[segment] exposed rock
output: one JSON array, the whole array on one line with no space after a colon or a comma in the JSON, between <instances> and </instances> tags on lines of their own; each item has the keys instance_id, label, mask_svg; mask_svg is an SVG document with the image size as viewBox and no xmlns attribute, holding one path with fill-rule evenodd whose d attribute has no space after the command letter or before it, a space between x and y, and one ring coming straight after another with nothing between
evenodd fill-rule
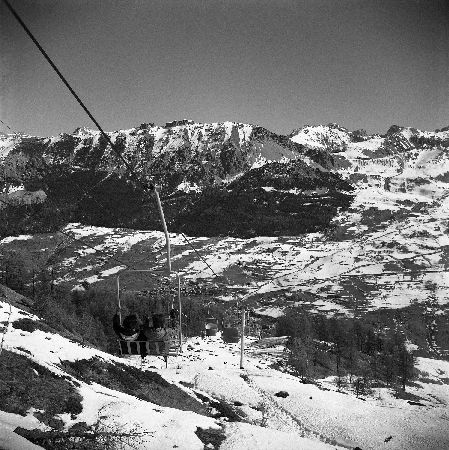
<instances>
[{"instance_id":1,"label":"exposed rock","mask_svg":"<svg viewBox=\"0 0 449 450\"><path fill-rule=\"evenodd\" d=\"M289 393L286 391L280 391L274 394L276 397L285 398L289 396Z\"/></svg>"}]
</instances>

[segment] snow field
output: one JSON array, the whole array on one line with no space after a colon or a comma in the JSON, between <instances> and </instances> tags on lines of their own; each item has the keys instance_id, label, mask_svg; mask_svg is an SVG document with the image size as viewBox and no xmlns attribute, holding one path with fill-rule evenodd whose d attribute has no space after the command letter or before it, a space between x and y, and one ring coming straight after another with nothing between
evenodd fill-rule
<instances>
[{"instance_id":1,"label":"snow field","mask_svg":"<svg viewBox=\"0 0 449 450\"><path fill-rule=\"evenodd\" d=\"M447 420L449 362L419 357L417 367L425 377L407 390L421 397L421 407L393 397L388 389L381 389L372 397L361 400L349 393L337 392L324 379L322 385L332 390L324 390L315 385L303 384L297 378L269 367L280 353L277 347L260 350L250 348L254 338L248 338L248 349L244 360L245 370L240 369L239 344L226 344L217 336L204 339L191 337L184 346L183 355L170 359L168 369L163 368L164 362L154 357L149 357L143 369L155 370L170 382L174 383L193 395L192 389L234 406L240 416L249 423L227 423L221 419L227 437L222 448L228 449L247 448L252 450L268 448L278 442L276 449L317 449L346 447L412 449L440 449L449 447ZM126 432L136 430L141 433L139 448L169 449L174 445L188 449L202 449L203 445L194 432L197 426L218 429L220 421L191 412L161 407L99 385L80 382L79 391L83 398L83 411L75 420L94 424L100 417L102 426ZM5 336L5 349L27 355L22 349L31 352L33 360L59 374L64 374L57 366L60 360L90 359L94 355L110 362L118 361L140 367L139 357L126 360L72 342L58 335L37 330L31 333L11 328ZM11 429L12 424L33 428L36 424L32 417L13 417L2 414L0 418L2 429ZM9 308L7 303L1 302L0 321L6 321ZM12 322L27 314L13 307ZM61 415L67 427L76 422L66 415ZM290 394L284 399L273 395L281 390ZM384 441L391 436L390 447Z\"/></svg>"},{"instance_id":2,"label":"snow field","mask_svg":"<svg viewBox=\"0 0 449 450\"><path fill-rule=\"evenodd\" d=\"M322 450L335 449L336 447L321 442L306 438L301 437L294 433L281 431L258 427L250 424L235 422L226 425L225 430L229 438L225 440L219 450L239 450L243 449L258 450Z\"/></svg>"},{"instance_id":3,"label":"snow field","mask_svg":"<svg viewBox=\"0 0 449 450\"><path fill-rule=\"evenodd\" d=\"M449 197L439 195L435 201L415 192L390 192L374 186L358 189L351 210L341 213L333 221L346 229L351 239L340 241L328 240L321 234L293 237L262 237L245 240L229 238L188 238L216 274L225 276L230 289L238 288L246 292L245 297L278 292L290 292L307 291L317 295L315 309L331 313L339 312L346 313L346 305L322 294L323 290L338 296L342 289L340 276L350 274L368 275L381 273L393 264L400 272L406 260L412 261L427 269L438 270L444 263L442 252L449 243L449 236L446 232L449 207ZM84 281L93 283L113 277L126 267L108 262L107 258L97 256L97 250L110 256L122 253L125 258L133 254L135 245L140 243L151 251L150 258L142 258L142 267L148 268L148 259L161 268L165 263L163 232L112 229L71 224L66 227L66 231L73 233L75 237L87 240L94 248L76 248L72 254L60 262L58 283L70 283ZM412 299L425 300L427 292L415 289L416 279L407 283L399 283L391 290L384 287L402 278L399 274L396 278L389 276L377 277L378 295L368 295L368 308L407 306ZM181 270L181 277L187 281L206 280L214 279L214 274L180 235L170 233L174 270ZM381 229L360 224L364 211L373 207L374 211L401 212L418 202L426 207L422 212L411 214L400 220L390 220L382 224ZM430 281L438 282L437 299L441 305L447 303L449 280L446 273L429 273L421 276L420 284ZM0 244L6 246L15 244L18 239L29 240L35 239L29 235L4 238ZM279 315L279 305L273 304L273 314ZM87 274L80 279L83 270Z\"/></svg>"},{"instance_id":4,"label":"snow field","mask_svg":"<svg viewBox=\"0 0 449 450\"><path fill-rule=\"evenodd\" d=\"M270 368L271 359L265 354L249 350L245 357L245 371L239 369L238 344L224 345L217 336L204 339L194 338L188 341L193 350L187 350L179 362L159 372L173 381L183 381L212 396L233 403L244 404L237 409L244 414L257 403L266 414L265 421L267 428L276 431L271 437L279 436L279 449L310 448L281 444L286 437L282 433L293 433L297 437L303 435L320 445L319 439L336 442L333 448L341 446L352 448L356 446L371 449L385 448L406 449L441 449L449 446L449 431L446 426L449 389L446 379L449 369L449 362L418 357L418 370L427 370L426 376L433 381L428 382L417 382L417 387L408 387L407 390L421 397L423 406L410 405L407 401L394 398L390 390L385 388L375 390L375 394L362 400L347 392L335 392L336 387L323 380L322 385L331 390L323 390L314 385L301 383L297 378ZM238 423L225 426L227 430L232 429L239 433L243 433L242 442L249 442L248 448L255 449L260 445L259 436L252 428ZM247 415L247 419L254 425L260 425L264 419L260 413ZM234 443L237 438L233 433L222 448L237 448ZM273 395L281 390L287 391L290 395L284 399ZM384 441L391 436L390 448ZM259 448L268 448L268 442L274 442L267 437L267 445ZM249 380L242 384L242 374Z\"/></svg>"},{"instance_id":5,"label":"snow field","mask_svg":"<svg viewBox=\"0 0 449 450\"><path fill-rule=\"evenodd\" d=\"M184 449L203 450L203 444L194 433L198 426L205 428L219 428L215 420L192 412L163 407L139 400L132 396L106 388L95 383L89 384L79 381L79 391L83 398L83 411L73 421L68 413L58 416L64 420L66 429L76 422L86 422L89 426L101 419L101 426L107 430L128 432L137 431L143 435L138 438L138 449L172 449L174 445ZM4 341L4 348L31 358L34 361L59 375L66 375L58 366L61 360L75 361L79 359L89 359L93 357L99 357L107 361L127 363L122 359L89 347L82 346L59 335L38 330L31 333L19 329L15 329L10 325ZM22 450L20 437L11 437L7 430L20 426L30 429L37 427L37 421L30 416L24 417L14 414L0 413L0 438L14 446L6 448ZM6 319L9 306L4 302L0 302L0 322ZM25 315L30 316L13 307L11 323ZM136 449L135 443L123 448ZM39 426L45 430L45 426ZM35 316L31 318L38 320Z\"/></svg>"}]
</instances>

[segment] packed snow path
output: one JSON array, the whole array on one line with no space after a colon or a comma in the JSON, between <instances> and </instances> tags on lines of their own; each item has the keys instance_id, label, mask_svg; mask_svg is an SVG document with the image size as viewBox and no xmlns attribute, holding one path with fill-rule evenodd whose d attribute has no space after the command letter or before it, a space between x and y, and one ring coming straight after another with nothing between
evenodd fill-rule
<instances>
[{"instance_id":1,"label":"packed snow path","mask_svg":"<svg viewBox=\"0 0 449 450\"><path fill-rule=\"evenodd\" d=\"M294 431L304 437L322 441L334 445L338 444L340 447L353 448L352 446L327 437L320 433L314 431L305 426L300 420L276 401L273 396L268 394L255 383L250 375L246 372L245 380L251 388L258 392L263 400L266 410L267 419L266 421L267 427L285 431ZM253 375L257 376L258 374Z\"/></svg>"},{"instance_id":2,"label":"packed snow path","mask_svg":"<svg viewBox=\"0 0 449 450\"><path fill-rule=\"evenodd\" d=\"M272 363L279 358L282 348L271 348L271 355L249 351L245 359L245 371L239 368L239 344L224 344L219 337L203 339L191 338L184 354L166 370L159 371L175 382L181 382L213 397L235 405L242 405L236 408L247 421L274 430L293 433L317 442L332 444L332 448L345 448L380 449L385 448L404 449L438 449L449 448L448 412L449 394L448 384L449 362L419 357L417 365L422 375L413 387L407 387L407 392L417 395L421 399L418 405L394 397L393 391L387 388L376 388L371 396L359 398L349 391L338 392L332 380L321 380L318 385L301 383L300 379L272 368ZM280 391L285 391L289 394L285 399L275 396ZM153 360L147 364L154 365L158 364Z\"/></svg>"}]
</instances>

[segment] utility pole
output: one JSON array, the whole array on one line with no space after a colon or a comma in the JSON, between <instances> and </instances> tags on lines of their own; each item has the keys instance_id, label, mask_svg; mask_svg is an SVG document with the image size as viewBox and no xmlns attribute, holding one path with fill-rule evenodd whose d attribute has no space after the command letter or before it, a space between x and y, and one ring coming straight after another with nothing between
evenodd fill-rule
<instances>
[{"instance_id":1,"label":"utility pole","mask_svg":"<svg viewBox=\"0 0 449 450\"><path fill-rule=\"evenodd\" d=\"M182 327L182 311L181 292L181 288L180 277L179 273L175 273L177 274L177 282L178 306L179 314L178 318L179 322L179 343L180 353L182 353L182 342L183 338Z\"/></svg>"},{"instance_id":2,"label":"utility pole","mask_svg":"<svg viewBox=\"0 0 449 450\"><path fill-rule=\"evenodd\" d=\"M240 369L244 369L244 359L245 331L245 323L246 313L245 309L242 309L242 315L241 322L242 326L241 333L241 346L240 365Z\"/></svg>"}]
</instances>

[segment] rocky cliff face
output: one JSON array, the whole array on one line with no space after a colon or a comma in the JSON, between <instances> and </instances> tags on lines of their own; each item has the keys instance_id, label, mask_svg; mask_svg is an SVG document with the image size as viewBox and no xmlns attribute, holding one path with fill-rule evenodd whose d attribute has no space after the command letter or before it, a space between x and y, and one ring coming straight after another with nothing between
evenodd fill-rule
<instances>
[{"instance_id":1,"label":"rocky cliff face","mask_svg":"<svg viewBox=\"0 0 449 450\"><path fill-rule=\"evenodd\" d=\"M137 127L107 134L140 180L160 185L168 222L173 231L186 231L191 234L251 236L255 235L292 234L323 230L339 208L347 208L351 201L351 185L343 179L359 182L365 180L360 174L375 171L387 176L399 175L406 165L444 159L449 145L449 130L430 132L393 125L385 135L369 135L363 130L350 131L336 124L303 127L286 136L276 134L264 128L235 122L199 124L189 120L168 122L164 127L144 123ZM130 172L98 131L80 128L71 133L49 138L6 135L0 136L0 195L2 200L17 205L14 209L1 204L8 224L2 228L2 234L30 228L24 208L38 210L35 232L49 230L69 220L98 225L152 228L160 227L153 200L134 183Z\"/></svg>"},{"instance_id":2,"label":"rocky cliff face","mask_svg":"<svg viewBox=\"0 0 449 450\"><path fill-rule=\"evenodd\" d=\"M190 233L251 235L311 231L326 224L337 208L349 206L351 185L341 181L338 175L331 175L327 171L334 163L332 157L323 149L309 149L284 136L277 135L261 127L232 122L201 124L190 121L174 121L163 127L147 124L131 129L109 133L109 137L140 179L160 186L169 224L176 229L187 229ZM74 220L99 225L120 226L159 227L152 199L137 186L132 184L130 174L100 132L78 127L73 134L64 134L50 138L6 136L3 140L0 167L1 188L4 198L11 204L11 191L42 191L48 199L40 207L45 217L57 210L61 220ZM319 208L314 215L316 220L310 220L308 208L298 207L307 203ZM283 179L288 189L271 189L275 179ZM329 189L326 198L315 195L323 188ZM20 197L17 193L15 203L20 203ZM308 216L306 221L301 219L304 213ZM16 211L14 217L19 218L21 214ZM55 219L46 222L61 222Z\"/></svg>"},{"instance_id":3,"label":"rocky cliff face","mask_svg":"<svg viewBox=\"0 0 449 450\"><path fill-rule=\"evenodd\" d=\"M303 147L294 143L285 136L280 136L260 127L230 122L211 124L201 124L188 121L175 121L161 127L150 124L143 124L136 128L108 133L112 141L139 176L146 180L160 184L165 192L171 193L179 187L196 184L199 188L240 175L255 165L283 159L293 160L299 157ZM23 182L36 177L33 171L60 168L71 170L89 170L113 172L124 176L124 170L119 159L99 132L79 127L73 134L64 134L51 138L21 137L4 139L3 150L1 155L3 175L11 181Z\"/></svg>"}]
</instances>

